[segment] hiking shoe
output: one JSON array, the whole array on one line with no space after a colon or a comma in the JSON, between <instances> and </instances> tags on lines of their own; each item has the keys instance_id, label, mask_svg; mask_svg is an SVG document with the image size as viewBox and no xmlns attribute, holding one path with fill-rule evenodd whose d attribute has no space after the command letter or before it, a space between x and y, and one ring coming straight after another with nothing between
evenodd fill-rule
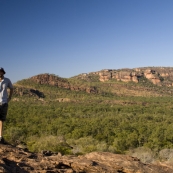
<instances>
[{"instance_id":1,"label":"hiking shoe","mask_svg":"<svg viewBox=\"0 0 173 173\"><path fill-rule=\"evenodd\" d=\"M0 144L6 144L8 143L4 140L3 136L1 139L0 137Z\"/></svg>"}]
</instances>

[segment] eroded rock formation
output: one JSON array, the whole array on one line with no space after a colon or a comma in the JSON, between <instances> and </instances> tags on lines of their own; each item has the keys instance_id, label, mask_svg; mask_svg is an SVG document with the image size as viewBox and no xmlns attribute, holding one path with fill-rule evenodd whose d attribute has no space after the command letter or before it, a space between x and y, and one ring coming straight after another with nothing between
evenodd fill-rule
<instances>
[{"instance_id":1,"label":"eroded rock formation","mask_svg":"<svg viewBox=\"0 0 173 173\"><path fill-rule=\"evenodd\" d=\"M51 86L56 86L56 87L68 89L76 91L83 91L89 93L97 93L97 91L96 87L89 86L91 87L81 86L75 85L71 83L66 79L53 75L47 74L40 74L42 75L37 75L30 78L30 80L37 82L39 84L47 84Z\"/></svg>"},{"instance_id":2,"label":"eroded rock formation","mask_svg":"<svg viewBox=\"0 0 173 173\"><path fill-rule=\"evenodd\" d=\"M144 68L126 69L115 70L109 69L103 70L96 72L92 73L99 75L99 80L102 82L108 81L112 79L116 79L118 81L129 82L134 81L132 82L138 83L139 79L142 77L146 78L154 84L158 84L159 86L162 82L163 85L172 86L173 86L173 68L155 67L151 67L153 68Z\"/></svg>"},{"instance_id":3,"label":"eroded rock formation","mask_svg":"<svg viewBox=\"0 0 173 173\"><path fill-rule=\"evenodd\" d=\"M30 88L28 88L16 86L14 88L14 95L19 96L23 96L27 95L28 96L32 96L42 98L44 98L44 93L37 90Z\"/></svg>"},{"instance_id":4,"label":"eroded rock formation","mask_svg":"<svg viewBox=\"0 0 173 173\"><path fill-rule=\"evenodd\" d=\"M151 69L148 69L144 71L144 76L148 79L154 84L157 84L161 82L159 77L159 73L158 73L155 71Z\"/></svg>"},{"instance_id":5,"label":"eroded rock formation","mask_svg":"<svg viewBox=\"0 0 173 173\"><path fill-rule=\"evenodd\" d=\"M5 173L172 173L173 169L171 165L167 166L168 165L154 164L145 164L141 162L137 158L125 155L115 154L104 152L94 152L81 156L62 156L60 153L56 154L49 152L35 153L27 152L26 150L8 145L0 145L0 172Z\"/></svg>"},{"instance_id":6,"label":"eroded rock formation","mask_svg":"<svg viewBox=\"0 0 173 173\"><path fill-rule=\"evenodd\" d=\"M98 73L100 78L98 79L103 82L113 79L116 79L118 81L128 82L132 81L138 83L138 78L142 76L142 74L132 71L128 70L117 71L115 70L104 70Z\"/></svg>"}]
</instances>

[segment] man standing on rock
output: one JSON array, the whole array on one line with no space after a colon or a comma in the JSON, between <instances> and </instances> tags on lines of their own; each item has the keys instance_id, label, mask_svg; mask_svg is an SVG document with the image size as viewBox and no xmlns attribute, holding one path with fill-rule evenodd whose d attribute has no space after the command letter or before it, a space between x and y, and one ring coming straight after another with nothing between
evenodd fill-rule
<instances>
[{"instance_id":1,"label":"man standing on rock","mask_svg":"<svg viewBox=\"0 0 173 173\"><path fill-rule=\"evenodd\" d=\"M6 73L2 67L0 67L0 144L5 144L5 142L3 136L3 123L6 119L7 112L8 108L8 104L11 99L13 92L13 86L9 78L4 77L5 72ZM9 97L8 95L7 88L11 89L10 90Z\"/></svg>"}]
</instances>

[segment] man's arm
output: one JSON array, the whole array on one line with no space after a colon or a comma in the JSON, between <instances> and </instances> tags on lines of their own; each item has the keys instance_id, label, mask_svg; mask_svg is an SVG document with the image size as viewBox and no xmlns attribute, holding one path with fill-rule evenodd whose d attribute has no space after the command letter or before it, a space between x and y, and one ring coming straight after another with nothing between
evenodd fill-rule
<instances>
[{"instance_id":1,"label":"man's arm","mask_svg":"<svg viewBox=\"0 0 173 173\"><path fill-rule=\"evenodd\" d=\"M10 91L9 94L8 99L8 103L10 101L13 94L13 89L14 91L13 86L13 85L11 81L10 80L9 78L8 81L8 87Z\"/></svg>"},{"instance_id":2,"label":"man's arm","mask_svg":"<svg viewBox=\"0 0 173 173\"><path fill-rule=\"evenodd\" d=\"M9 92L8 103L10 101L13 94L13 88L10 88L10 94Z\"/></svg>"}]
</instances>

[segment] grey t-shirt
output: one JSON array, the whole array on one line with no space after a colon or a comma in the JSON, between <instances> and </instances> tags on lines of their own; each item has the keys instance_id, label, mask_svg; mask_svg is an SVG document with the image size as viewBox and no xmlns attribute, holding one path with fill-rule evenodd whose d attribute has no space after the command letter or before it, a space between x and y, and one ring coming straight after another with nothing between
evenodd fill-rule
<instances>
[{"instance_id":1,"label":"grey t-shirt","mask_svg":"<svg viewBox=\"0 0 173 173\"><path fill-rule=\"evenodd\" d=\"M8 101L8 97L7 88L11 88L12 90L13 86L10 80L10 79L3 77L5 78L1 81L0 82L0 102L3 103L7 103Z\"/></svg>"}]
</instances>

